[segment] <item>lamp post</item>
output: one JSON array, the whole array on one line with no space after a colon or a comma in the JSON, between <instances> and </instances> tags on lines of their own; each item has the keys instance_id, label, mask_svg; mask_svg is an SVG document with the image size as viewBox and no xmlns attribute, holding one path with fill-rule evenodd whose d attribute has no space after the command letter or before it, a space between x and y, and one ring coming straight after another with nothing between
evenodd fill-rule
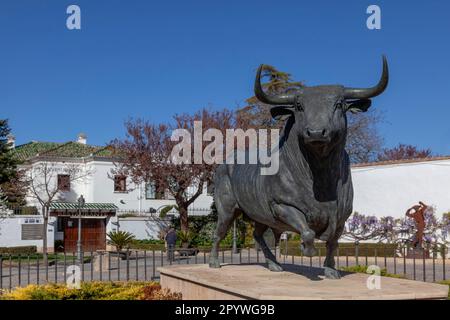
<instances>
[{"instance_id":1,"label":"lamp post","mask_svg":"<svg viewBox=\"0 0 450 320\"><path fill-rule=\"evenodd\" d=\"M236 220L234 220L233 229L233 238L232 251L234 254L238 253L237 248L237 239Z\"/></svg>"},{"instance_id":2,"label":"lamp post","mask_svg":"<svg viewBox=\"0 0 450 320\"><path fill-rule=\"evenodd\" d=\"M81 194L77 201L78 203L78 229L77 248L77 257L79 262L81 263L81 252L82 248L81 239L81 230L82 226L81 215L81 210L82 208L85 204L85 200L83 196Z\"/></svg>"}]
</instances>

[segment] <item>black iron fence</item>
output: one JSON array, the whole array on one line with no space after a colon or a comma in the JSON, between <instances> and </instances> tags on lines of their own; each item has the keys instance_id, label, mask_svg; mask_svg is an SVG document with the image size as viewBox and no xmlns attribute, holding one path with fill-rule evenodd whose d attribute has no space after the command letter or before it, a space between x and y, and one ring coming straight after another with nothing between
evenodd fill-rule
<instances>
[{"instance_id":1,"label":"black iron fence","mask_svg":"<svg viewBox=\"0 0 450 320\"><path fill-rule=\"evenodd\" d=\"M6 254L0 255L0 289L9 289L30 284L59 283L66 283L78 277L80 281L147 281L159 279L158 267L176 264L204 264L209 262L209 249L194 249L176 248L172 251L160 250L130 250L118 252L111 251L83 252L79 255L75 252L48 254L44 256L40 254ZM358 244L351 246L340 246L336 253L336 267L341 270L358 271L364 270L364 266L377 265L387 274L396 275L410 279L431 282L446 280L449 272L450 259L446 259L448 252L446 247L432 248L425 250L419 250L406 246L397 246L394 251L383 246L373 247L369 245ZM279 246L271 249L281 264L295 264L313 267L322 267L325 257L325 247L318 245L318 254L313 257L305 257L299 249L293 255L283 242ZM256 264L265 262L262 252L254 248L241 248L235 252L230 248L221 248L219 254L220 263L237 264Z\"/></svg>"}]
</instances>

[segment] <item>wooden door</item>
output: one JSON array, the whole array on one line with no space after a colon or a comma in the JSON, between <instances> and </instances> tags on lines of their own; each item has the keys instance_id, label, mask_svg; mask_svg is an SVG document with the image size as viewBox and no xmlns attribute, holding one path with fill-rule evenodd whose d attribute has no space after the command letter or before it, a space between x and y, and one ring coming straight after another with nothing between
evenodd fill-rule
<instances>
[{"instance_id":1,"label":"wooden door","mask_svg":"<svg viewBox=\"0 0 450 320\"><path fill-rule=\"evenodd\" d=\"M100 250L106 250L106 223L105 219L82 219L81 230L82 250L85 252ZM64 248L66 252L77 252L78 227L78 219L66 218L64 222Z\"/></svg>"}]
</instances>

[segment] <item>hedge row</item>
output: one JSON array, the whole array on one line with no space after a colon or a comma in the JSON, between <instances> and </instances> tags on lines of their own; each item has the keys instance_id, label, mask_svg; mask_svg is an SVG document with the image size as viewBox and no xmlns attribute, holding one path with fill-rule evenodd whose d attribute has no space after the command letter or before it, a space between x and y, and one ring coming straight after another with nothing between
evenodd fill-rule
<instances>
[{"instance_id":1,"label":"hedge row","mask_svg":"<svg viewBox=\"0 0 450 320\"><path fill-rule=\"evenodd\" d=\"M181 300L181 294L171 292L166 289L162 289L158 283L153 282L83 282L78 290L69 288L64 284L54 284L38 285L34 284L17 288L11 291L0 292L0 300Z\"/></svg>"},{"instance_id":2,"label":"hedge row","mask_svg":"<svg viewBox=\"0 0 450 320\"><path fill-rule=\"evenodd\" d=\"M16 247L0 247L0 255L17 255L21 254L22 255L26 255L35 254L37 251L37 247L35 246L18 246Z\"/></svg>"},{"instance_id":3,"label":"hedge row","mask_svg":"<svg viewBox=\"0 0 450 320\"><path fill-rule=\"evenodd\" d=\"M360 257L368 255L368 257L381 256L392 257L396 254L397 248L397 244L364 243L360 243L357 250L355 243L339 243L339 256L356 256L357 252ZM288 255L301 256L300 241L290 240L292 241L288 241L287 253ZM323 242L316 242L315 246L323 257L326 253L326 244ZM285 254L286 248L284 242L280 242L280 246L282 254Z\"/></svg>"}]
</instances>

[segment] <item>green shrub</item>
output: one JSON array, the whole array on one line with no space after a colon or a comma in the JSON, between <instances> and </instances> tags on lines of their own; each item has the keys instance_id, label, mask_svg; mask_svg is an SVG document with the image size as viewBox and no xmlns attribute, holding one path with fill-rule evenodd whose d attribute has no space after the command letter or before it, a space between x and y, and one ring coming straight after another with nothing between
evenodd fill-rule
<instances>
[{"instance_id":1,"label":"green shrub","mask_svg":"<svg viewBox=\"0 0 450 320\"><path fill-rule=\"evenodd\" d=\"M450 301L450 280L446 280L438 282L439 284L448 285L449 287L449 291L448 298Z\"/></svg>"},{"instance_id":2,"label":"green shrub","mask_svg":"<svg viewBox=\"0 0 450 320\"><path fill-rule=\"evenodd\" d=\"M19 206L11 208L13 210L13 214L16 215L38 215L39 213L37 207L33 206Z\"/></svg>"},{"instance_id":3,"label":"green shrub","mask_svg":"<svg viewBox=\"0 0 450 320\"><path fill-rule=\"evenodd\" d=\"M128 232L122 231L112 231L107 234L110 244L114 245L115 246L117 251L122 251L123 248L129 245L133 242L134 238L134 235Z\"/></svg>"},{"instance_id":4,"label":"green shrub","mask_svg":"<svg viewBox=\"0 0 450 320\"><path fill-rule=\"evenodd\" d=\"M35 246L19 246L15 247L0 247L0 255L24 255L35 254L37 251L37 247Z\"/></svg>"},{"instance_id":5,"label":"green shrub","mask_svg":"<svg viewBox=\"0 0 450 320\"><path fill-rule=\"evenodd\" d=\"M168 212L169 212L173 209L175 208L178 211L179 210L177 206L175 205L168 205L164 207L160 210L159 218L160 216L160 218L164 218L166 217Z\"/></svg>"},{"instance_id":6,"label":"green shrub","mask_svg":"<svg viewBox=\"0 0 450 320\"><path fill-rule=\"evenodd\" d=\"M165 248L165 242L164 240L144 239L138 240L134 239L129 245L130 250L131 249L144 250L164 250Z\"/></svg>"},{"instance_id":7,"label":"green shrub","mask_svg":"<svg viewBox=\"0 0 450 320\"><path fill-rule=\"evenodd\" d=\"M178 231L177 234L177 239L182 244L186 243L190 245L192 241L196 236L195 232L191 231Z\"/></svg>"},{"instance_id":8,"label":"green shrub","mask_svg":"<svg viewBox=\"0 0 450 320\"><path fill-rule=\"evenodd\" d=\"M27 287L17 288L11 291L6 291L0 297L3 300L177 300L181 299L181 295L177 293L173 293L167 290L162 290L159 284L154 282L83 282L80 289L70 289L64 284L28 285Z\"/></svg>"},{"instance_id":9,"label":"green shrub","mask_svg":"<svg viewBox=\"0 0 450 320\"><path fill-rule=\"evenodd\" d=\"M289 240L298 241L300 242L301 241L301 237L300 234L296 233L292 234L290 234L289 239Z\"/></svg>"},{"instance_id":10,"label":"green shrub","mask_svg":"<svg viewBox=\"0 0 450 320\"><path fill-rule=\"evenodd\" d=\"M363 257L367 255L368 257L372 257L376 255L382 257L392 257L396 254L397 244L370 243L360 243L358 246L358 256ZM356 247L355 243L339 243L339 256L356 256ZM290 240L288 242L287 255L301 256L300 245L300 241ZM325 255L326 251L326 244L323 242L316 242L315 245L318 250L320 250L321 255ZM284 243L280 245L282 254L285 254L286 249Z\"/></svg>"},{"instance_id":11,"label":"green shrub","mask_svg":"<svg viewBox=\"0 0 450 320\"><path fill-rule=\"evenodd\" d=\"M130 212L126 212L128 213L124 213L120 214L119 218L127 218L140 217L140 215L136 213Z\"/></svg>"}]
</instances>

